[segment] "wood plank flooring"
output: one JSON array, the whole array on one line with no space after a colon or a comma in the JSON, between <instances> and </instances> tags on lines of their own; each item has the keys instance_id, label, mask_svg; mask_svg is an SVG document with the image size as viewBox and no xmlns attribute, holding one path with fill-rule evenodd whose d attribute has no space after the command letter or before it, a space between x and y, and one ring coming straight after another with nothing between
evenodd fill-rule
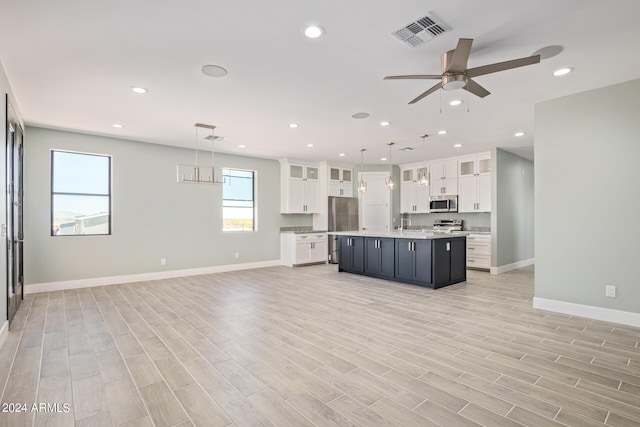
<instances>
[{"instance_id":1,"label":"wood plank flooring","mask_svg":"<svg viewBox=\"0 0 640 427\"><path fill-rule=\"evenodd\" d=\"M533 267L525 268L497 276L470 270L467 282L435 290L338 272L334 265L293 268L280 267L29 295L19 310L13 328L0 352L0 389L2 404L27 404L27 412L0 412L0 426L268 426L463 426L640 425L640 329L532 309ZM33 403L50 404L45 410L31 411Z\"/></svg>"}]
</instances>

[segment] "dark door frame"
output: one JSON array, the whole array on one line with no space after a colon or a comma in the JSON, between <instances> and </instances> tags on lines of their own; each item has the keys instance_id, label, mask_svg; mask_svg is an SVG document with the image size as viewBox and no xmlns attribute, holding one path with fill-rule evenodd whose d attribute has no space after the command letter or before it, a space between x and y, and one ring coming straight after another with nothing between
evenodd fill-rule
<instances>
[{"instance_id":1,"label":"dark door frame","mask_svg":"<svg viewBox=\"0 0 640 427\"><path fill-rule=\"evenodd\" d=\"M8 94L5 94L6 115L5 119L6 127L6 141L5 148L6 160L5 164L6 188L6 230L5 230L7 246L6 262L7 268L7 318L10 327L13 319L24 297L23 250L23 141L24 133L20 123L8 99Z\"/></svg>"}]
</instances>

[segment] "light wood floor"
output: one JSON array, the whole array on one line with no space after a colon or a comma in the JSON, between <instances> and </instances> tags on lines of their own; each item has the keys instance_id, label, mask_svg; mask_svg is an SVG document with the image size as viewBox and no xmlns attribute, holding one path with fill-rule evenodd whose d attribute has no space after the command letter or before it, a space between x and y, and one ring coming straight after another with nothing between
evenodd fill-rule
<instances>
[{"instance_id":1,"label":"light wood floor","mask_svg":"<svg viewBox=\"0 0 640 427\"><path fill-rule=\"evenodd\" d=\"M526 268L497 276L470 271L468 282L436 290L339 273L336 266L323 265L292 269L283 267L31 295L24 301L15 321L16 326L0 351L0 390L3 403L27 403L28 413L0 413L0 426L42 425L77 426L197 426L256 425L303 426L390 425L413 426L599 425L640 426L640 329L532 310L533 268ZM30 412L32 403L70 403L70 412Z\"/></svg>"}]
</instances>

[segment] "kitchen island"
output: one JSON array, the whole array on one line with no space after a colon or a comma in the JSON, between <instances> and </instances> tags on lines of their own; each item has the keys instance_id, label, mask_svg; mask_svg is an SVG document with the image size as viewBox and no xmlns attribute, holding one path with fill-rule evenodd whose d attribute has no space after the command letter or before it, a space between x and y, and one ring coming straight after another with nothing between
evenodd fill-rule
<instances>
[{"instance_id":1,"label":"kitchen island","mask_svg":"<svg viewBox=\"0 0 640 427\"><path fill-rule=\"evenodd\" d=\"M365 275L379 278L429 287L434 289L465 281L466 273L466 232L453 232L449 233L410 231L378 232L361 231L350 231L346 232L332 232L328 233L338 236L338 257L339 271Z\"/></svg>"}]
</instances>

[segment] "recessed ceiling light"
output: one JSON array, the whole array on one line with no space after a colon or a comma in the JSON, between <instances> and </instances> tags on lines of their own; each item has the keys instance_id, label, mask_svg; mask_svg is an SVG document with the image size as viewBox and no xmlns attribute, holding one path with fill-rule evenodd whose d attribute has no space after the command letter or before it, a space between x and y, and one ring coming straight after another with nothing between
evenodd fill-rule
<instances>
[{"instance_id":1,"label":"recessed ceiling light","mask_svg":"<svg viewBox=\"0 0 640 427\"><path fill-rule=\"evenodd\" d=\"M146 88L138 86L132 86L131 89L134 92L139 94L143 94L148 92L148 90Z\"/></svg>"},{"instance_id":2,"label":"recessed ceiling light","mask_svg":"<svg viewBox=\"0 0 640 427\"><path fill-rule=\"evenodd\" d=\"M362 119L367 118L371 115L369 113L365 112L359 112L352 115L352 118L357 119Z\"/></svg>"},{"instance_id":3,"label":"recessed ceiling light","mask_svg":"<svg viewBox=\"0 0 640 427\"><path fill-rule=\"evenodd\" d=\"M514 136L519 137L524 136L525 134L525 132L523 132L519 131L521 132L516 132L514 135Z\"/></svg>"},{"instance_id":4,"label":"recessed ceiling light","mask_svg":"<svg viewBox=\"0 0 640 427\"><path fill-rule=\"evenodd\" d=\"M454 144L454 147L457 148L458 148L462 147L462 144Z\"/></svg>"},{"instance_id":5,"label":"recessed ceiling light","mask_svg":"<svg viewBox=\"0 0 640 427\"><path fill-rule=\"evenodd\" d=\"M447 131L445 130L439 130L438 133L439 135L443 135L447 134Z\"/></svg>"},{"instance_id":6,"label":"recessed ceiling light","mask_svg":"<svg viewBox=\"0 0 640 427\"><path fill-rule=\"evenodd\" d=\"M307 147L311 148L314 147L314 144L310 144L312 143L308 144L307 143Z\"/></svg>"},{"instance_id":7,"label":"recessed ceiling light","mask_svg":"<svg viewBox=\"0 0 640 427\"><path fill-rule=\"evenodd\" d=\"M563 76L571 72L573 70L570 68L561 68L553 72L553 75L556 76Z\"/></svg>"},{"instance_id":8,"label":"recessed ceiling light","mask_svg":"<svg viewBox=\"0 0 640 427\"><path fill-rule=\"evenodd\" d=\"M201 68L202 73L208 76L218 78L226 76L228 73L226 69L220 66L214 65L206 65Z\"/></svg>"},{"instance_id":9,"label":"recessed ceiling light","mask_svg":"<svg viewBox=\"0 0 640 427\"><path fill-rule=\"evenodd\" d=\"M300 126L296 123L290 123L289 126L291 128L297 128Z\"/></svg>"},{"instance_id":10,"label":"recessed ceiling light","mask_svg":"<svg viewBox=\"0 0 640 427\"><path fill-rule=\"evenodd\" d=\"M341 157L345 157L347 155L344 153L339 153L340 158Z\"/></svg>"},{"instance_id":11,"label":"recessed ceiling light","mask_svg":"<svg viewBox=\"0 0 640 427\"><path fill-rule=\"evenodd\" d=\"M115 128L123 128L123 125L118 123L114 123L112 126Z\"/></svg>"},{"instance_id":12,"label":"recessed ceiling light","mask_svg":"<svg viewBox=\"0 0 640 427\"><path fill-rule=\"evenodd\" d=\"M392 123L388 121L382 121L381 123L380 121L380 126L388 126Z\"/></svg>"},{"instance_id":13,"label":"recessed ceiling light","mask_svg":"<svg viewBox=\"0 0 640 427\"><path fill-rule=\"evenodd\" d=\"M451 106L458 106L462 104L464 102L461 100L456 99L449 102L450 107Z\"/></svg>"},{"instance_id":14,"label":"recessed ceiling light","mask_svg":"<svg viewBox=\"0 0 640 427\"><path fill-rule=\"evenodd\" d=\"M387 161L387 158L385 157L383 157L379 160L383 161Z\"/></svg>"},{"instance_id":15,"label":"recessed ceiling light","mask_svg":"<svg viewBox=\"0 0 640 427\"><path fill-rule=\"evenodd\" d=\"M321 26L317 25L310 25L306 27L305 27L303 33L304 31L304 34L307 38L314 39L318 38L324 34L324 30Z\"/></svg>"},{"instance_id":16,"label":"recessed ceiling light","mask_svg":"<svg viewBox=\"0 0 640 427\"><path fill-rule=\"evenodd\" d=\"M238 145L238 148L246 148L246 145L242 144Z\"/></svg>"}]
</instances>

